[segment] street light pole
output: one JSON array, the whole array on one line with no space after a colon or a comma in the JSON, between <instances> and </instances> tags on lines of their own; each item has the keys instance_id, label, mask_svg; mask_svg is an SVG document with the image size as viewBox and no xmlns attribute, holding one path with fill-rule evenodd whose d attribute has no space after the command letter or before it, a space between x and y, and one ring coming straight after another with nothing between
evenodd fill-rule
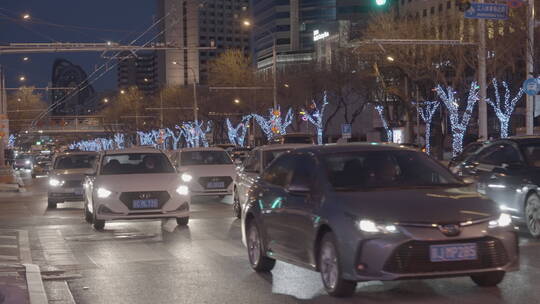
<instances>
[{"instance_id":1,"label":"street light pole","mask_svg":"<svg viewBox=\"0 0 540 304\"><path fill-rule=\"evenodd\" d=\"M528 36L526 48L526 79L534 76L534 68L533 64L534 56L534 38L535 16L535 4L534 0L529 0L527 12L528 24L527 28L528 32ZM534 135L534 96L526 95L526 135Z\"/></svg>"},{"instance_id":2,"label":"street light pole","mask_svg":"<svg viewBox=\"0 0 540 304\"><path fill-rule=\"evenodd\" d=\"M478 33L479 37L478 54L478 67L479 71L478 75L479 81L479 98L480 96L479 105L479 138L484 140L488 140L487 121L487 105L486 100L487 96L486 65L486 46L485 19L478 19ZM481 0L480 3L484 2Z\"/></svg>"},{"instance_id":3,"label":"street light pole","mask_svg":"<svg viewBox=\"0 0 540 304\"><path fill-rule=\"evenodd\" d=\"M277 61L276 38L274 34L273 39L273 47L272 51L273 61L272 71L273 75L273 109L277 109L278 106L277 101Z\"/></svg>"}]
</instances>

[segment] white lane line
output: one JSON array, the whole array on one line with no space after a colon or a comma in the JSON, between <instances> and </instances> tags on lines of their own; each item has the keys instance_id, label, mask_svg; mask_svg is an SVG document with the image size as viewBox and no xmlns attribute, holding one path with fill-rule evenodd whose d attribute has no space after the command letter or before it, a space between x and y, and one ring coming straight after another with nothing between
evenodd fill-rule
<instances>
[{"instance_id":1,"label":"white lane line","mask_svg":"<svg viewBox=\"0 0 540 304\"><path fill-rule=\"evenodd\" d=\"M12 245L0 244L0 248L10 248L15 249L19 246L15 245Z\"/></svg>"},{"instance_id":2,"label":"white lane line","mask_svg":"<svg viewBox=\"0 0 540 304\"><path fill-rule=\"evenodd\" d=\"M19 240L19 252L21 259L21 263L32 263L31 251L30 250L28 231L26 230L18 230Z\"/></svg>"},{"instance_id":3,"label":"white lane line","mask_svg":"<svg viewBox=\"0 0 540 304\"><path fill-rule=\"evenodd\" d=\"M17 261L19 260L19 257L18 256L14 256L0 255L0 260Z\"/></svg>"},{"instance_id":4,"label":"white lane line","mask_svg":"<svg viewBox=\"0 0 540 304\"><path fill-rule=\"evenodd\" d=\"M2 235L0 235L0 239L9 239L16 240L17 238L16 236Z\"/></svg>"}]
</instances>

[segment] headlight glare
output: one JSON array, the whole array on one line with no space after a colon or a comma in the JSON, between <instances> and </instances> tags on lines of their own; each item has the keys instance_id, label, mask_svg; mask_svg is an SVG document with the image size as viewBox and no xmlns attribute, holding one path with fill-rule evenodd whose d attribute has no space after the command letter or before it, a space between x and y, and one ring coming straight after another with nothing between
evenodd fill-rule
<instances>
[{"instance_id":1,"label":"headlight glare","mask_svg":"<svg viewBox=\"0 0 540 304\"><path fill-rule=\"evenodd\" d=\"M29 165L31 162L28 160L26 160L25 163L27 165Z\"/></svg>"},{"instance_id":2,"label":"headlight glare","mask_svg":"<svg viewBox=\"0 0 540 304\"><path fill-rule=\"evenodd\" d=\"M98 188L97 191L97 196L100 198L105 198L109 197L112 193L112 192L104 188Z\"/></svg>"},{"instance_id":3,"label":"headlight glare","mask_svg":"<svg viewBox=\"0 0 540 304\"><path fill-rule=\"evenodd\" d=\"M379 224L371 220L363 219L357 222L358 229L359 228L362 232L371 233L380 233L384 234L397 233L398 231L397 227L395 225L391 224Z\"/></svg>"},{"instance_id":4,"label":"headlight glare","mask_svg":"<svg viewBox=\"0 0 540 304\"><path fill-rule=\"evenodd\" d=\"M49 181L49 185L55 187L61 186L63 183L64 182L54 178L50 178Z\"/></svg>"},{"instance_id":5,"label":"headlight glare","mask_svg":"<svg viewBox=\"0 0 540 304\"><path fill-rule=\"evenodd\" d=\"M176 190L176 192L180 195L188 195L189 193L189 188L185 185L180 185Z\"/></svg>"},{"instance_id":6,"label":"headlight glare","mask_svg":"<svg viewBox=\"0 0 540 304\"><path fill-rule=\"evenodd\" d=\"M182 181L187 183L191 181L193 179L192 175L191 175L187 173L183 173L181 176Z\"/></svg>"},{"instance_id":7,"label":"headlight glare","mask_svg":"<svg viewBox=\"0 0 540 304\"><path fill-rule=\"evenodd\" d=\"M512 222L511 215L510 215L506 213L501 213L501 214L497 220L491 220L489 223L489 227L491 228L502 227L506 227L512 224Z\"/></svg>"}]
</instances>

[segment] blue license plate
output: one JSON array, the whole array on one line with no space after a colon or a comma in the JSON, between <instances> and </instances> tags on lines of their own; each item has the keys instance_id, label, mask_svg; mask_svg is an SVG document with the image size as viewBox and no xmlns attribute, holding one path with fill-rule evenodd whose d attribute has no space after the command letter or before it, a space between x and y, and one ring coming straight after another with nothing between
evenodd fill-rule
<instances>
[{"instance_id":1,"label":"blue license plate","mask_svg":"<svg viewBox=\"0 0 540 304\"><path fill-rule=\"evenodd\" d=\"M465 243L461 244L441 245L430 245L430 258L431 262L461 261L470 260L475 260L478 258L477 253L477 245L474 243Z\"/></svg>"},{"instance_id":2,"label":"blue license plate","mask_svg":"<svg viewBox=\"0 0 540 304\"><path fill-rule=\"evenodd\" d=\"M224 188L225 188L225 183L222 181L216 181L214 182L208 182L207 184L207 188L211 189Z\"/></svg>"},{"instance_id":3,"label":"blue license plate","mask_svg":"<svg viewBox=\"0 0 540 304\"><path fill-rule=\"evenodd\" d=\"M158 199L142 199L138 200L133 200L132 205L134 210L135 209L157 209L158 207Z\"/></svg>"}]
</instances>

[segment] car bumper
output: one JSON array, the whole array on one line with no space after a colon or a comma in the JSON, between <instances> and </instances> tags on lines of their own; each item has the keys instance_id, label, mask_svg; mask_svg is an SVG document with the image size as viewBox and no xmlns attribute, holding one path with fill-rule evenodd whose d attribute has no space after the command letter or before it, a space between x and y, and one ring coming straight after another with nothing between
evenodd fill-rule
<instances>
[{"instance_id":1,"label":"car bumper","mask_svg":"<svg viewBox=\"0 0 540 304\"><path fill-rule=\"evenodd\" d=\"M487 224L464 227L459 237L446 237L436 228L404 228L400 234L376 238L365 238L350 242L346 246L351 246L353 254L344 256L344 277L349 280L359 281L378 280L395 280L463 276L478 273L497 271L511 272L519 270L519 260L518 237L515 231L500 228L488 230ZM442 245L461 244L464 243L477 243L477 260L459 261L431 262L429 250L431 245Z\"/></svg>"},{"instance_id":2,"label":"car bumper","mask_svg":"<svg viewBox=\"0 0 540 304\"><path fill-rule=\"evenodd\" d=\"M170 198L159 207L161 208L151 209L134 209L120 199L118 195L111 198L99 199L94 201L95 210L91 211L96 213L96 218L99 220L117 220L140 219L163 218L176 218L189 216L190 212L190 200L189 196L181 196L177 194L169 192Z\"/></svg>"},{"instance_id":3,"label":"car bumper","mask_svg":"<svg viewBox=\"0 0 540 304\"><path fill-rule=\"evenodd\" d=\"M60 190L50 191L49 189L48 195L48 199L50 200L63 201L83 201L84 199L83 193L82 189L58 189Z\"/></svg>"}]
</instances>

